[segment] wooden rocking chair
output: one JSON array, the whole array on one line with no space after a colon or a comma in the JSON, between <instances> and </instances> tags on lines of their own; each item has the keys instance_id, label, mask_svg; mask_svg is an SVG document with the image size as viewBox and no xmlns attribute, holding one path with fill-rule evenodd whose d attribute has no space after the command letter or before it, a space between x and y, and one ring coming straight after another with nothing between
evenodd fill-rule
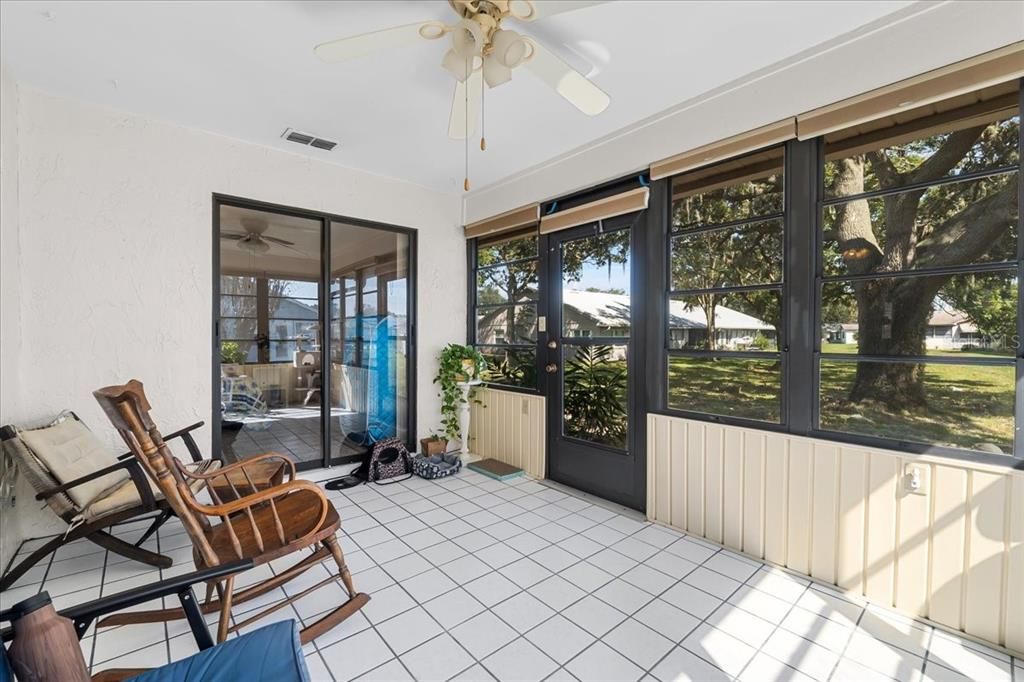
<instances>
[{"instance_id":1,"label":"wooden rocking chair","mask_svg":"<svg viewBox=\"0 0 1024 682\"><path fill-rule=\"evenodd\" d=\"M356 592L335 533L341 528L337 511L319 487L308 481L294 480L294 463L278 453L267 453L201 475L190 472L175 459L149 416L150 407L140 382L133 380L124 385L95 390L94 395L135 456L159 486L193 541L193 554L197 570L248 559L257 566L313 546L316 550L276 576L234 592L235 575L209 583L203 613L219 612L218 643L232 633L340 579L350 598L299 633L303 644L323 634L362 608L370 596ZM279 601L231 626L231 606L259 597L289 582L329 557L333 557L339 572L298 593ZM261 490L252 481L246 469L272 458L287 460L293 480ZM165 621L186 617L181 608L150 611L135 611L116 614L100 622L99 626ZM214 504L207 505L197 501L187 481L205 479ZM232 489L233 499L223 502L216 490ZM244 480L249 491L238 490L237 480ZM219 485L214 482L219 476L224 480ZM215 588L219 599L211 599Z\"/></svg>"}]
</instances>

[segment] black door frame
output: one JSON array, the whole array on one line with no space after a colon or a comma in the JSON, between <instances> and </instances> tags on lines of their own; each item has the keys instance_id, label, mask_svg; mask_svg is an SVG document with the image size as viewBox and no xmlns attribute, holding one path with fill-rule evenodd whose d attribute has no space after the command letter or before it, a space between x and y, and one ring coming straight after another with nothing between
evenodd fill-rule
<instances>
[{"instance_id":1,"label":"black door frame","mask_svg":"<svg viewBox=\"0 0 1024 682\"><path fill-rule=\"evenodd\" d=\"M321 322L321 357L326 357L329 363L332 338L329 316L331 224L334 222L404 234L408 237L409 257L407 307L409 345L406 382L408 394L407 403L406 446L414 451L416 438L417 274L417 229L256 200L218 193L212 193L212 284L211 313L212 344L211 367L211 444L213 457L219 456L222 448L220 398L220 215L222 206L259 210L319 221L321 226L320 292L318 304L324 318ZM326 467L351 461L353 457L331 457L330 410L331 372L321 372L321 459L317 461L295 462L298 470Z\"/></svg>"},{"instance_id":2,"label":"black door frame","mask_svg":"<svg viewBox=\"0 0 1024 682\"><path fill-rule=\"evenodd\" d=\"M547 478L633 509L646 511L646 397L644 393L647 341L644 323L648 308L646 260L644 256L647 239L647 211L641 211L541 236L540 276L544 286L539 314L545 316L545 331L538 333L538 374L547 405L546 424ZM628 432L626 453L577 439L568 439L562 435L561 393L563 349L561 331L561 295L560 248L562 243L590 235L621 230L630 229L630 280L631 314L627 360ZM589 465L597 469L596 477L605 479L626 476L631 484L617 488L594 485L593 479L585 480L557 468L558 449L566 444L578 455L585 453ZM557 372L550 374L543 370L548 363L557 363ZM548 348L548 342L554 340L559 345L554 349Z\"/></svg>"}]
</instances>

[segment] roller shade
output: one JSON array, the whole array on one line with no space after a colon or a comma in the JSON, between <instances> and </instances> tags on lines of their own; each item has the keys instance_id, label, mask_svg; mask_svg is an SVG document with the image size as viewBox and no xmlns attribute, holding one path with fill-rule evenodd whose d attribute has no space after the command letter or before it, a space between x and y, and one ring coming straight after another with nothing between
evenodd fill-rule
<instances>
[{"instance_id":1,"label":"roller shade","mask_svg":"<svg viewBox=\"0 0 1024 682\"><path fill-rule=\"evenodd\" d=\"M798 116L797 125L799 139L807 139L883 119L889 119L889 127L899 124L901 113L912 107L919 109L939 102L978 92L1024 77L1024 41L869 92Z\"/></svg>"},{"instance_id":2,"label":"roller shade","mask_svg":"<svg viewBox=\"0 0 1024 682\"><path fill-rule=\"evenodd\" d=\"M704 192L708 192L760 178L764 178L782 172L784 164L784 145L772 147L710 166L697 169L674 177L672 181L672 197L673 201Z\"/></svg>"},{"instance_id":3,"label":"roller shade","mask_svg":"<svg viewBox=\"0 0 1024 682\"><path fill-rule=\"evenodd\" d=\"M796 136L796 118L787 119L744 133L730 137L654 163L650 167L650 178L654 180L684 172L782 143Z\"/></svg>"},{"instance_id":4,"label":"roller shade","mask_svg":"<svg viewBox=\"0 0 1024 682\"><path fill-rule=\"evenodd\" d=\"M604 198L579 206L542 217L540 223L540 232L544 234L646 209L648 205L649 191L645 186L636 189Z\"/></svg>"},{"instance_id":5,"label":"roller shade","mask_svg":"<svg viewBox=\"0 0 1024 682\"><path fill-rule=\"evenodd\" d=\"M827 159L850 156L894 145L940 133L948 133L967 128L991 123L1015 115L1019 108L1019 81L1015 80L895 114L830 133L825 136Z\"/></svg>"},{"instance_id":6,"label":"roller shade","mask_svg":"<svg viewBox=\"0 0 1024 682\"><path fill-rule=\"evenodd\" d=\"M465 227L465 235L467 239L492 235L515 230L528 226L537 224L540 219L540 204L533 204L503 213L497 216L472 223Z\"/></svg>"}]
</instances>

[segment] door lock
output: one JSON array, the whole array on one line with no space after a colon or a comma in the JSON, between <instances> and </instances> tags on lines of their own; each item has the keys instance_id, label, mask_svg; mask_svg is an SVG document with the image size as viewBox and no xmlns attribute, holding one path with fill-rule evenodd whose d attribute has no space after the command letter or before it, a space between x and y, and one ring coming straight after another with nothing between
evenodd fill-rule
<instances>
[{"instance_id":1,"label":"door lock","mask_svg":"<svg viewBox=\"0 0 1024 682\"><path fill-rule=\"evenodd\" d=\"M558 345L557 346L557 341L553 340L549 340L547 343L547 347L550 349L557 349Z\"/></svg>"},{"instance_id":2,"label":"door lock","mask_svg":"<svg viewBox=\"0 0 1024 682\"><path fill-rule=\"evenodd\" d=\"M550 363L545 366L545 371L550 374L556 373L558 370L558 365L554 363Z\"/></svg>"}]
</instances>

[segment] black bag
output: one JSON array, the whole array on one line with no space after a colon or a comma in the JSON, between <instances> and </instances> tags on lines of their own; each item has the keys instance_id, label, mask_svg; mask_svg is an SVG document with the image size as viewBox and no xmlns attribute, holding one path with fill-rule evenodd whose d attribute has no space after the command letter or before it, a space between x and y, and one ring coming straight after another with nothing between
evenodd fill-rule
<instances>
[{"instance_id":1,"label":"black bag","mask_svg":"<svg viewBox=\"0 0 1024 682\"><path fill-rule=\"evenodd\" d=\"M399 438L390 438L376 443L368 460L368 473L367 480L380 484L388 484L408 479L413 475L413 468L410 454L404 443ZM386 479L386 483L380 482Z\"/></svg>"}]
</instances>

